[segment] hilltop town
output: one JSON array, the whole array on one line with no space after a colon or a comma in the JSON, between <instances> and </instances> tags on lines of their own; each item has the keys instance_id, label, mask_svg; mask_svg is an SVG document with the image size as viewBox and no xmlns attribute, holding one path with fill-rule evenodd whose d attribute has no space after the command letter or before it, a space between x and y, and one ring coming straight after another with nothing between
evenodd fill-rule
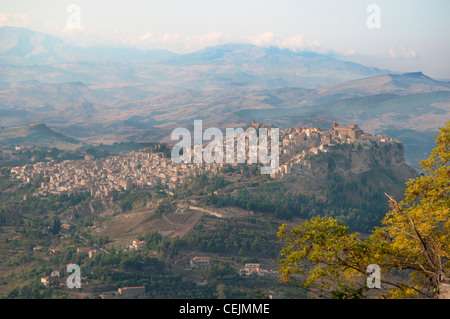
<instances>
[{"instance_id":1,"label":"hilltop town","mask_svg":"<svg viewBox=\"0 0 450 319\"><path fill-rule=\"evenodd\" d=\"M28 231L21 233L12 228L6 230L3 235L5 246L18 245L30 236L37 236L26 253L39 261L45 259L48 266L45 270L39 269L35 289L48 293L78 293L66 287L65 276L58 277L58 269L69 263L85 266L82 277L84 293L105 298L136 298L173 296L178 290L188 294L194 291L198 297L210 296L217 290L205 284L208 280L231 279L247 296L254 293L243 286L253 287L263 281L274 296L283 295L285 287L278 287L276 268L279 244L276 234L281 223L291 223L316 216L332 216L341 220L352 229L366 233L375 226L378 219L386 210L383 194L403 191L404 180L415 172L404 161L402 143L383 135L366 134L356 123L345 127L334 122L329 131L316 127L279 129L279 167L273 174L258 174L261 164L217 163L174 163L165 144L152 146L108 156L78 153L42 153L34 163L9 168L10 174L2 174L7 188L4 212L10 211L9 207L21 207L31 222L22 223L16 214L4 214L6 218ZM247 150L260 135L262 128L273 129L272 125L252 122L245 130L252 128L259 134L250 136L245 142ZM2 157L10 159L20 155L26 145L2 147ZM155 273L161 277L161 286L168 285L164 280L173 280L172 290L163 291L153 283ZM112 266L117 279L112 285L108 278ZM180 287L180 279L181 275L191 286ZM41 214L27 208L39 206ZM199 147L205 145L192 145L191 154ZM131 275L139 274L139 279L129 280ZM72 157L64 161L62 155ZM81 196L64 196L77 193ZM16 180L10 184L10 177Z\"/></svg>"},{"instance_id":2,"label":"hilltop town","mask_svg":"<svg viewBox=\"0 0 450 319\"><path fill-rule=\"evenodd\" d=\"M39 183L39 188L34 196L45 196L49 194L88 192L95 197L108 197L114 190L118 191L136 189L144 189L157 186L171 190L175 188L177 184L183 183L183 178L195 172L202 172L209 171L216 173L229 164L225 163L184 163L176 164L162 153L154 152L152 147L99 159L86 154L84 159L58 162L52 160L11 168L11 174L25 183ZM277 171L269 176L274 179L281 179L291 176L298 176L313 171L311 157L336 150L339 145L352 145L357 150L371 149L375 146L393 144L402 145L397 141L384 135L374 135L366 133L355 123L347 127L333 123L331 130L323 130L319 128L292 128L279 130L280 154L280 164ZM264 124L253 122L250 126L256 129L272 127ZM236 162L231 166L237 166Z\"/></svg>"}]
</instances>

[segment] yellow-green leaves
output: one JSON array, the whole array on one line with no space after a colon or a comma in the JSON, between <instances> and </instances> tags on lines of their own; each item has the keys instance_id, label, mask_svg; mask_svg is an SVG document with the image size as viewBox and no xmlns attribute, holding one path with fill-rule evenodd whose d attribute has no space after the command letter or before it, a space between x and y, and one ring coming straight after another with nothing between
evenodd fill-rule
<instances>
[{"instance_id":1,"label":"yellow-green leaves","mask_svg":"<svg viewBox=\"0 0 450 319\"><path fill-rule=\"evenodd\" d=\"M347 226L331 218L317 217L304 222L291 229L284 225L280 229L278 236L287 243L281 254L282 256L279 273L283 282L301 284L305 287L314 289L335 291L338 286L348 286L347 279L351 278L360 272L359 267L359 262L354 262L360 257L364 255L365 249L361 243L357 239L357 234L349 234Z\"/></svg>"},{"instance_id":2,"label":"yellow-green leaves","mask_svg":"<svg viewBox=\"0 0 450 319\"><path fill-rule=\"evenodd\" d=\"M436 148L432 151L428 160L421 162L424 174L408 182L404 200L399 202L389 195L391 209L384 219L382 227L374 229L370 236L362 239L357 233L350 233L345 225L331 218L317 217L299 224L291 229L283 224L277 236L286 243L281 253L279 276L286 283L297 284L320 292L331 298L352 298L372 295L365 284L367 266L373 264L380 265L383 287L378 291L383 297L396 298L428 297L435 296L441 282L450 279L450 120L436 139ZM407 271L406 281L403 271Z\"/></svg>"}]
</instances>

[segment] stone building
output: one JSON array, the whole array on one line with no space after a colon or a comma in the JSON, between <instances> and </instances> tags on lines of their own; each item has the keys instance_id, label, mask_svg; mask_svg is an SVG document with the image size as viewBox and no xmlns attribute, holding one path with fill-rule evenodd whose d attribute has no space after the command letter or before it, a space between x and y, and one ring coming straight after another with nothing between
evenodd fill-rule
<instances>
[{"instance_id":1,"label":"stone building","mask_svg":"<svg viewBox=\"0 0 450 319\"><path fill-rule=\"evenodd\" d=\"M339 124L335 122L334 122L332 128L330 132L334 135L343 138L359 139L364 132L359 128L357 124L352 124L347 127L339 126Z\"/></svg>"}]
</instances>

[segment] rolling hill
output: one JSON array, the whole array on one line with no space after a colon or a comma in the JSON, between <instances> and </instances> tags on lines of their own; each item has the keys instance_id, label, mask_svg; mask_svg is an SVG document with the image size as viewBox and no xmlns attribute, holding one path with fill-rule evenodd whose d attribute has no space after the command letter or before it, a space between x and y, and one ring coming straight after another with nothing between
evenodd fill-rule
<instances>
[{"instance_id":1,"label":"rolling hill","mask_svg":"<svg viewBox=\"0 0 450 319\"><path fill-rule=\"evenodd\" d=\"M15 126L4 128L0 128L0 145L24 145L37 146L56 147L62 149L76 149L83 146L83 143L72 138L52 130L46 125L42 123L33 123L23 126Z\"/></svg>"}]
</instances>

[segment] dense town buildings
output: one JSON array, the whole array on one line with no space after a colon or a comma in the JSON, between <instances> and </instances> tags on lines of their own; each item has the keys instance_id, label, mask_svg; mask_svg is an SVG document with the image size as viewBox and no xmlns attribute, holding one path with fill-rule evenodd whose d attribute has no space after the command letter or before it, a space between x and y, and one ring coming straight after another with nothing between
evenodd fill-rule
<instances>
[{"instance_id":1,"label":"dense town buildings","mask_svg":"<svg viewBox=\"0 0 450 319\"><path fill-rule=\"evenodd\" d=\"M209 170L216 174L227 163L215 163L211 164L201 163L175 163L161 153L154 152L150 149L143 150L111 156L103 159L96 159L91 156L87 156L81 160L66 160L59 163L53 160L11 168L11 174L27 183L39 183L39 189L35 195L44 196L51 194L90 192L93 197L107 197L115 190L119 191L159 186L172 189L179 183L183 183L183 178L195 171L202 172ZM280 165L275 173L271 174L271 178L282 178L285 174L289 174L293 168L302 169L305 161L309 156L330 151L337 145L347 143L352 143L362 148L369 147L374 143L387 143L393 140L383 135L373 135L365 133L355 124L345 127L340 126L335 122L330 131L317 128L292 128L279 130L279 139ZM253 122L251 127L261 128L261 124Z\"/></svg>"}]
</instances>

